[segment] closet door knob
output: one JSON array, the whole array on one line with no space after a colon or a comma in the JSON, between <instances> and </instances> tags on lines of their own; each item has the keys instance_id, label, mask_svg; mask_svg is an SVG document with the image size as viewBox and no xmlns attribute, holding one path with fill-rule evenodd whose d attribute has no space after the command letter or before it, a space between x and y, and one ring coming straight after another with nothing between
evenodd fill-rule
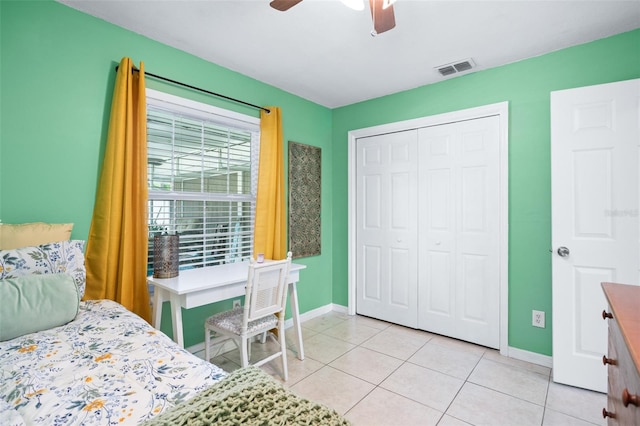
<instances>
[{"instance_id":1,"label":"closet door knob","mask_svg":"<svg viewBox=\"0 0 640 426\"><path fill-rule=\"evenodd\" d=\"M625 388L622 393L622 401L624 406L626 407L630 404L635 406L637 407L639 403L638 402L638 395L632 394L629 392L627 388Z\"/></svg>"},{"instance_id":2,"label":"closet door knob","mask_svg":"<svg viewBox=\"0 0 640 426\"><path fill-rule=\"evenodd\" d=\"M606 355L603 355L602 361L604 365L610 364L611 365L617 365L617 361L614 359L607 358Z\"/></svg>"},{"instance_id":3,"label":"closet door knob","mask_svg":"<svg viewBox=\"0 0 640 426\"><path fill-rule=\"evenodd\" d=\"M602 317L605 321L607 318L612 319L613 317L613 315L612 314L607 312L604 310L602 312Z\"/></svg>"}]
</instances>

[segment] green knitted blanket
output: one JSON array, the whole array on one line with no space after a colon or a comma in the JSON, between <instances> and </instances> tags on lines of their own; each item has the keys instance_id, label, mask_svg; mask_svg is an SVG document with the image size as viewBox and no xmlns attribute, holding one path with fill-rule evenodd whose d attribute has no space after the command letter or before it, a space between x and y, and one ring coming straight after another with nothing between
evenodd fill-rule
<instances>
[{"instance_id":1,"label":"green knitted blanket","mask_svg":"<svg viewBox=\"0 0 640 426\"><path fill-rule=\"evenodd\" d=\"M349 425L349 422L333 410L322 405L299 397L288 390L261 369L252 366L236 371L191 399L182 403L144 423L145 426L174 425L200 426L205 425L236 425L240 424L261 425Z\"/></svg>"}]
</instances>

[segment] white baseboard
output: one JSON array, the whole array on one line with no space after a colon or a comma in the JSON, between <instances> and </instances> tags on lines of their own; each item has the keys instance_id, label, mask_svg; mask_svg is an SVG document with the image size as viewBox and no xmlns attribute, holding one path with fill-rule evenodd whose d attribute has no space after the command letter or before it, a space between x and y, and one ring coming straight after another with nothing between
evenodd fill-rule
<instances>
[{"instance_id":1,"label":"white baseboard","mask_svg":"<svg viewBox=\"0 0 640 426\"><path fill-rule=\"evenodd\" d=\"M512 347L508 347L506 356L523 361L528 362L550 368L552 368L552 357ZM348 307L346 306L335 304L329 304L301 314L300 317L302 322L306 321L333 311L339 313L348 314ZM285 322L285 328L293 327L293 321L290 319Z\"/></svg>"},{"instance_id":2,"label":"white baseboard","mask_svg":"<svg viewBox=\"0 0 640 426\"><path fill-rule=\"evenodd\" d=\"M332 311L345 314L348 314L348 307L346 306L335 304L331 304L332 308Z\"/></svg>"},{"instance_id":3,"label":"white baseboard","mask_svg":"<svg viewBox=\"0 0 640 426\"><path fill-rule=\"evenodd\" d=\"M333 304L328 304L300 314L300 321L304 322L314 318L325 314L333 311L346 314L348 313L347 307L341 305ZM291 318L285 321L285 328L293 327L293 321Z\"/></svg>"},{"instance_id":4,"label":"white baseboard","mask_svg":"<svg viewBox=\"0 0 640 426\"><path fill-rule=\"evenodd\" d=\"M528 362L550 368L552 368L552 357L512 347L508 347L508 357Z\"/></svg>"},{"instance_id":5,"label":"white baseboard","mask_svg":"<svg viewBox=\"0 0 640 426\"><path fill-rule=\"evenodd\" d=\"M513 347L507 347L507 354L502 354L512 358L550 368L552 368L552 357L528 351ZM336 312L344 314L348 314L348 307L336 304L328 304L309 311L305 312L300 315L301 323L330 312ZM204 342L185 348L193 354L204 359ZM225 342L225 346L221 353L235 349L233 342ZM285 321L285 328L293 327L293 321L291 318Z\"/></svg>"}]
</instances>

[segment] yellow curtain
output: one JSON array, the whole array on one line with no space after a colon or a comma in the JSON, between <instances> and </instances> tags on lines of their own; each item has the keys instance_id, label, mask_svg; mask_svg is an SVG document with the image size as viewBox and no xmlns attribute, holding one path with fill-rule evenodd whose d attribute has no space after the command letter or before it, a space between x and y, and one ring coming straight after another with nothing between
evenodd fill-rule
<instances>
[{"instance_id":1,"label":"yellow curtain","mask_svg":"<svg viewBox=\"0 0 640 426\"><path fill-rule=\"evenodd\" d=\"M140 63L139 72L133 72L134 68L131 58L123 58L118 68L112 102L107 141L86 251L87 285L85 299L110 299L120 303L149 322L151 318L149 298L146 282L148 232L147 221L147 168L146 101L144 77L144 63Z\"/></svg>"},{"instance_id":2,"label":"yellow curtain","mask_svg":"<svg viewBox=\"0 0 640 426\"><path fill-rule=\"evenodd\" d=\"M254 238L254 259L258 253L263 253L266 259L285 259L287 250L286 243L286 218L284 184L284 159L283 138L281 118L281 111L279 107L266 107L270 112L261 110L260 141L260 150Z\"/></svg>"}]
</instances>

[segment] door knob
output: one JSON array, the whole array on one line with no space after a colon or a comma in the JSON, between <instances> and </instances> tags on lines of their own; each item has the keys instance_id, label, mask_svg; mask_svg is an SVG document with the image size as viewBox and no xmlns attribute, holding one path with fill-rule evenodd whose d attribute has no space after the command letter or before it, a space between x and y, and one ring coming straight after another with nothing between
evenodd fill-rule
<instances>
[{"instance_id":1,"label":"door knob","mask_svg":"<svg viewBox=\"0 0 640 426\"><path fill-rule=\"evenodd\" d=\"M563 246L561 247L559 247L557 251L558 255L562 257L568 257L570 252L568 248Z\"/></svg>"},{"instance_id":2,"label":"door knob","mask_svg":"<svg viewBox=\"0 0 640 426\"><path fill-rule=\"evenodd\" d=\"M603 418L607 418L608 417L614 419L616 418L615 414L612 412L606 410L606 408L603 408L602 410L602 414Z\"/></svg>"}]
</instances>

